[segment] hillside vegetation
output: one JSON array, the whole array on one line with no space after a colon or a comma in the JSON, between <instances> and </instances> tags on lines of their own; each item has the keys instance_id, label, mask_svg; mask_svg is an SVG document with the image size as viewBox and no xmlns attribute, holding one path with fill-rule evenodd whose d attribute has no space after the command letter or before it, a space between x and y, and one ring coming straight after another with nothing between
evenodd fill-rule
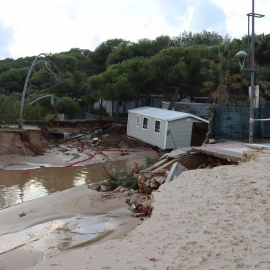
<instances>
[{"instance_id":1,"label":"hillside vegetation","mask_svg":"<svg viewBox=\"0 0 270 270\"><path fill-rule=\"evenodd\" d=\"M78 48L74 48L66 52L54 54L44 54L33 69L27 86L26 99L23 116L27 120L37 120L44 119L48 121L54 118L55 113L66 113L71 119L79 106L91 106L99 99L112 100L117 104L121 101L127 102L135 99L137 102L140 95L163 95L170 100L177 91L181 97L208 96L212 102L218 102L222 104L229 104L230 98L236 95L247 97L247 88L250 81L250 73L240 74L238 61L235 55L238 51L243 50L247 51L247 37L232 40L227 36L223 37L215 32L204 31L200 33L192 33L184 32L177 37L159 36L154 40L142 39L137 42L132 42L121 39L113 39L103 42L93 51ZM21 96L27 74L35 56L15 59L8 58L0 61L0 121L14 122L18 120ZM256 35L255 49L256 69L258 70L255 83L260 85L261 96L269 100L270 90L270 35ZM36 99L46 95L52 95L53 99L47 98L42 99L30 106L28 105Z\"/></svg>"}]
</instances>

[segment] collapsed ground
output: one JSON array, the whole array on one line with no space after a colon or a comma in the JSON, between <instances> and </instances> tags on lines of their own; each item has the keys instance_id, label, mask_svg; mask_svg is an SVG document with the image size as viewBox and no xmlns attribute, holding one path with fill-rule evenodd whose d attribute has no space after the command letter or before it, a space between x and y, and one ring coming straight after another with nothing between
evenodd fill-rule
<instances>
[{"instance_id":1,"label":"collapsed ground","mask_svg":"<svg viewBox=\"0 0 270 270\"><path fill-rule=\"evenodd\" d=\"M143 142L127 136L126 133L126 125L122 123L119 124L113 123L109 124L102 125L94 128L87 128L81 127L69 129L65 130L70 134L70 137L73 137L79 134L85 134L85 140L82 140L82 144L87 145L92 144L90 145L99 146L105 149L113 149L111 148L120 149L136 149L140 148L143 149L145 148L150 149L154 147Z\"/></svg>"},{"instance_id":2,"label":"collapsed ground","mask_svg":"<svg viewBox=\"0 0 270 270\"><path fill-rule=\"evenodd\" d=\"M98 146L107 149L128 149L126 148L135 149L151 149L152 146L134 139L127 137L125 133L126 131L126 124L119 124L103 121L56 121L52 126L46 127L48 131L34 129L20 130L14 129L0 128L0 155L7 155L12 154L27 155L31 156L43 154L47 148L61 146L59 145L64 145L68 147L78 147L79 145L77 139L59 140L55 139L50 135L50 131L59 132L67 132L70 138L76 137L76 135L83 134L85 140L81 143L88 148L94 148ZM95 133L95 131L99 131L101 133Z\"/></svg>"}]
</instances>

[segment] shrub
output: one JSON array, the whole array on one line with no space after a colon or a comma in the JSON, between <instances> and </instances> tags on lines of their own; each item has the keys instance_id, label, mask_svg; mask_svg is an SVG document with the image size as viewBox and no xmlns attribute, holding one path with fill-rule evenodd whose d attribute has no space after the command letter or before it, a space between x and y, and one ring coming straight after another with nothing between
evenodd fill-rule
<instances>
[{"instance_id":1,"label":"shrub","mask_svg":"<svg viewBox=\"0 0 270 270\"><path fill-rule=\"evenodd\" d=\"M72 119L75 115L79 109L79 104L71 99L70 97L65 97L58 99L56 105L56 111L59 113L63 113L67 115L69 119Z\"/></svg>"},{"instance_id":2,"label":"shrub","mask_svg":"<svg viewBox=\"0 0 270 270\"><path fill-rule=\"evenodd\" d=\"M15 96L2 96L1 94L0 99L0 118L2 123L12 123L17 122L17 121L19 117L20 104L19 97L14 95Z\"/></svg>"},{"instance_id":3,"label":"shrub","mask_svg":"<svg viewBox=\"0 0 270 270\"><path fill-rule=\"evenodd\" d=\"M155 163L154 160L147 156L145 158L145 168L147 168L154 164Z\"/></svg>"},{"instance_id":4,"label":"shrub","mask_svg":"<svg viewBox=\"0 0 270 270\"><path fill-rule=\"evenodd\" d=\"M128 189L132 189L137 190L138 188L138 179L136 177L133 177L129 178L125 180L121 183L122 186L128 188Z\"/></svg>"}]
</instances>

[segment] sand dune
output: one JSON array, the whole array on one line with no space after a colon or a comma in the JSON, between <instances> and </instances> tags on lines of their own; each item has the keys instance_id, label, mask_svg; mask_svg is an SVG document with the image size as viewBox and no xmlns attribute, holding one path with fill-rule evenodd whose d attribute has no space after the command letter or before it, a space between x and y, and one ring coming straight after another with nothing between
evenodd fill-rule
<instances>
[{"instance_id":1,"label":"sand dune","mask_svg":"<svg viewBox=\"0 0 270 270\"><path fill-rule=\"evenodd\" d=\"M270 179L268 169L270 162L270 155L261 152L256 159L239 165L222 166L207 170L194 170L185 172L172 182L162 185L158 191L153 193L155 201L153 205L154 209L152 217L137 227L123 239L109 240L105 242L62 252L53 257L44 259L31 268L36 270L61 269L182 269L270 269L269 255L270 219ZM88 190L79 187L77 188L36 200L1 211L0 222L1 233L20 230L47 217L51 218L69 214L75 211L82 213L99 206L102 202L96 199L97 193L90 195ZM8 269L8 260L12 259L0 257L0 264L3 269ZM29 212L24 221L18 219L17 214L21 211ZM115 210L115 205L108 202L104 206ZM36 256L32 254L30 259L38 261ZM18 256L22 256L21 252Z\"/></svg>"},{"instance_id":2,"label":"sand dune","mask_svg":"<svg viewBox=\"0 0 270 270\"><path fill-rule=\"evenodd\" d=\"M33 269L64 269L256 269L270 269L269 252L270 246L269 242L270 232L270 180L268 171L270 156L265 154L260 154L258 159L236 166L222 166L209 170L197 170L185 172L174 181L161 187L159 191L154 193L155 202L153 216L133 231L125 239L108 241L99 245L91 246L61 254L38 264Z\"/></svg>"}]
</instances>

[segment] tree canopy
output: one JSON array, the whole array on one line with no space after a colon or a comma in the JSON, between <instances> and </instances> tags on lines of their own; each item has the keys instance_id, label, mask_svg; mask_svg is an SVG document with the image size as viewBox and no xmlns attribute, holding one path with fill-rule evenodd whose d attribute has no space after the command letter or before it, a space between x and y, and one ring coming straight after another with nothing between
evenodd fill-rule
<instances>
[{"instance_id":1,"label":"tree canopy","mask_svg":"<svg viewBox=\"0 0 270 270\"><path fill-rule=\"evenodd\" d=\"M41 63L35 66L30 77L26 96L30 101L32 96L50 94L60 98L67 96L74 98L87 97L87 103L91 103L100 98L118 102L136 99L141 95L159 94L171 98L176 88L181 85L180 96L208 96L215 102L223 96L229 97L231 93L247 93L250 73L240 74L235 54L241 50L247 51L247 36L232 40L227 36L223 37L217 33L204 30L200 33L183 32L178 37L170 37L166 35L160 36L153 40L146 38L133 42L117 38L104 41L92 51L87 49L73 48L68 51L49 55L47 60L50 68L60 79L56 82L51 72ZM28 71L35 56L15 59L8 58L0 61L0 94L8 96L19 96L22 92ZM270 34L261 34L255 36L255 59L257 72L255 76L256 82L261 88L261 96L270 99Z\"/></svg>"}]
</instances>

